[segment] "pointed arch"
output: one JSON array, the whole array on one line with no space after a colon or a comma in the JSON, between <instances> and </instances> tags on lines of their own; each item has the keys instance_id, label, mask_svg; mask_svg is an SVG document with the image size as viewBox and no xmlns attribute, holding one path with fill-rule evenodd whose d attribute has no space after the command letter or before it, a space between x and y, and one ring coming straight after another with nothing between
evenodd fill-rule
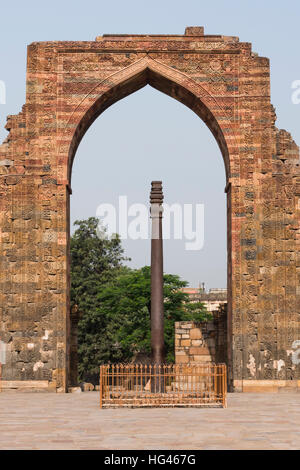
<instances>
[{"instance_id":1,"label":"pointed arch","mask_svg":"<svg viewBox=\"0 0 300 470\"><path fill-rule=\"evenodd\" d=\"M230 156L236 153L234 149L235 142L227 142L226 135L230 129L230 136L234 135L234 131L230 124L230 119L222 102L217 98L210 95L204 87L180 71L166 65L146 55L131 65L109 76L97 84L84 98L71 115L69 122L76 122L77 124L71 137L69 147L66 181L70 182L71 178L72 166L76 152L80 142L87 131L100 114L114 103L139 90L148 84L158 90L183 103L198 115L208 127L214 136L220 148L224 161L227 183L230 176ZM225 129L223 122L227 123Z\"/></svg>"}]
</instances>

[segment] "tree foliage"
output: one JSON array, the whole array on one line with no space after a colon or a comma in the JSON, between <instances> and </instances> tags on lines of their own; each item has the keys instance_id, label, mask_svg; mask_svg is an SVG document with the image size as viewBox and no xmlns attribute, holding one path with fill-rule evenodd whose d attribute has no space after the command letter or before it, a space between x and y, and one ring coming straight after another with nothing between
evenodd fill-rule
<instances>
[{"instance_id":1,"label":"tree foliage","mask_svg":"<svg viewBox=\"0 0 300 470\"><path fill-rule=\"evenodd\" d=\"M146 266L140 269L132 270L122 264L126 259L118 236L113 241L97 236L97 228L98 220L90 217L87 221L76 221L77 228L71 239L71 305L77 305L82 316L78 326L78 334L79 372L82 380L97 381L100 364L110 362L127 362L133 360L139 353L150 357L150 334L151 286L150 267ZM179 321L202 321L208 319L209 315L201 303L190 303L189 296L180 290L188 284L176 275L164 274L164 300L166 361L170 362L174 361L174 322Z\"/></svg>"},{"instance_id":2,"label":"tree foliage","mask_svg":"<svg viewBox=\"0 0 300 470\"><path fill-rule=\"evenodd\" d=\"M71 263L71 305L76 304L81 312L85 313L94 308L98 305L97 296L100 286L103 286L113 278L122 266L123 261L128 259L124 257L124 251L121 245L120 239L117 235L112 239L105 238L105 229L99 230L99 221L96 217L91 217L86 220L75 221L74 225L77 227L74 233L71 237L70 245Z\"/></svg>"}]
</instances>

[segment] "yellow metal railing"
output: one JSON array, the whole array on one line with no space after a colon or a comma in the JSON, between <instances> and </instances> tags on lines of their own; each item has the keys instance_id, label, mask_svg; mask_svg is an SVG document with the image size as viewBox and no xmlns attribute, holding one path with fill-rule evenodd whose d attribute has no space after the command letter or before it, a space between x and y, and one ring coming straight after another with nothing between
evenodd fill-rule
<instances>
[{"instance_id":1,"label":"yellow metal railing","mask_svg":"<svg viewBox=\"0 0 300 470\"><path fill-rule=\"evenodd\" d=\"M111 407L188 407L215 406L226 407L226 393L227 389L226 364L203 364L194 365L184 364L163 365L159 366L140 364L121 364L101 365L100 370L100 408Z\"/></svg>"}]
</instances>

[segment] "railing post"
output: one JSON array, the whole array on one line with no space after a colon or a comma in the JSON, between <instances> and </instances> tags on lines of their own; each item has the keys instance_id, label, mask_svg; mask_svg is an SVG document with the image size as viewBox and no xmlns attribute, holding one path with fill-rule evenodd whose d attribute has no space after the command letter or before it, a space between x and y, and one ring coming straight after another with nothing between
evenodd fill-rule
<instances>
[{"instance_id":1,"label":"railing post","mask_svg":"<svg viewBox=\"0 0 300 470\"><path fill-rule=\"evenodd\" d=\"M100 391L100 408L104 407L103 406L103 366L100 366L100 381L99 385Z\"/></svg>"},{"instance_id":2,"label":"railing post","mask_svg":"<svg viewBox=\"0 0 300 470\"><path fill-rule=\"evenodd\" d=\"M223 365L224 372L223 375L223 405L226 409L227 407L227 369L226 365Z\"/></svg>"}]
</instances>

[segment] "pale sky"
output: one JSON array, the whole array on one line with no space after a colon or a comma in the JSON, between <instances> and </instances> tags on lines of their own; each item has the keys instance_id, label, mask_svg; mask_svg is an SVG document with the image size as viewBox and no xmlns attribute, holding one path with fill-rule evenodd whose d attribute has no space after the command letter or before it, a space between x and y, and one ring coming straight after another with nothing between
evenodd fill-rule
<instances>
[{"instance_id":1,"label":"pale sky","mask_svg":"<svg viewBox=\"0 0 300 470\"><path fill-rule=\"evenodd\" d=\"M104 202L116 204L120 195L127 195L129 204L137 202L148 204L151 179L163 180L165 201L169 203L203 203L205 207L205 240L203 249L197 252L185 250L183 241L164 241L165 271L178 274L195 286L202 281L209 287L226 287L226 224L225 173L221 153L210 131L192 111L169 97L148 86L113 105L99 117L86 134L76 154L72 178L71 221L95 215L97 206ZM255 0L206 2L197 0L154 0L150 2L133 0L109 2L88 0L84 2L75 0L44 2L30 0L4 3L0 10L1 17L0 80L5 81L7 94L5 105L0 104L0 140L4 139L7 133L4 128L6 115L19 113L25 100L26 46L33 41L58 40L94 40L96 36L107 33L183 34L186 26L204 26L206 34L220 34L238 36L241 41L252 42L254 51L271 59L271 79L272 101L278 115L277 126L289 130L299 145L300 139L299 121L300 105L292 104L292 81L300 80L299 37L300 2L296 0L265 2ZM124 244L127 255L132 258L131 267L139 267L150 263L150 241L129 241Z\"/></svg>"}]
</instances>

